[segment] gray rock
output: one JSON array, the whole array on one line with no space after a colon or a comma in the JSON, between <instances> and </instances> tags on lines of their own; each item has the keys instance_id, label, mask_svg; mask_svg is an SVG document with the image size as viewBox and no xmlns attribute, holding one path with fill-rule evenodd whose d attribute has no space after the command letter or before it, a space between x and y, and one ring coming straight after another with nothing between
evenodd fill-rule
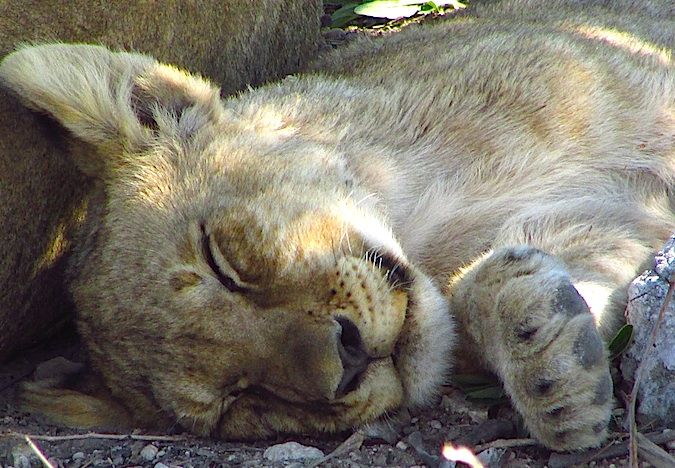
<instances>
[{"instance_id":1,"label":"gray rock","mask_svg":"<svg viewBox=\"0 0 675 468\"><path fill-rule=\"evenodd\" d=\"M272 462L290 461L294 461L316 459L324 458L324 453L320 450L318 448L302 445L296 442L286 442L288 443L279 444L268 447L263 454L264 458Z\"/></svg>"},{"instance_id":2,"label":"gray rock","mask_svg":"<svg viewBox=\"0 0 675 468\"><path fill-rule=\"evenodd\" d=\"M27 444L23 443L19 443L11 449L12 461L14 468L30 468L33 461L40 463L32 450Z\"/></svg>"},{"instance_id":3,"label":"gray rock","mask_svg":"<svg viewBox=\"0 0 675 468\"><path fill-rule=\"evenodd\" d=\"M140 452L140 455L143 459L147 461L151 461L155 459L158 453L158 448L152 444L148 444L150 445L146 445Z\"/></svg>"},{"instance_id":4,"label":"gray rock","mask_svg":"<svg viewBox=\"0 0 675 468\"><path fill-rule=\"evenodd\" d=\"M621 368L624 378L633 382L638 365L641 361L669 287L668 280L675 274L675 238L671 238L656 256L653 269L644 273L633 281L628 290L627 322L634 326L633 340L622 359ZM653 421L658 425L673 427L675 423L675 296L667 309L653 348L648 351L645 359L643 375L638 393L638 403L637 414L638 420L644 422Z\"/></svg>"},{"instance_id":5,"label":"gray rock","mask_svg":"<svg viewBox=\"0 0 675 468\"><path fill-rule=\"evenodd\" d=\"M483 451L478 454L477 457L485 467L494 467L501 466L502 460L507 450L498 448L491 447Z\"/></svg>"}]
</instances>

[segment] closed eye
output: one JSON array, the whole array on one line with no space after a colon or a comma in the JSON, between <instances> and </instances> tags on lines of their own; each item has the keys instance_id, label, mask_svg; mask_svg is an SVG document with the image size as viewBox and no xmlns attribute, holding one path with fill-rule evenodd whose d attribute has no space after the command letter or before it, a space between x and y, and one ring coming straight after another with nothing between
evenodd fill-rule
<instances>
[{"instance_id":1,"label":"closed eye","mask_svg":"<svg viewBox=\"0 0 675 468\"><path fill-rule=\"evenodd\" d=\"M247 289L241 286L233 279L223 272L216 260L213 253L211 243L211 237L206 231L204 224L200 224L201 232L201 241L203 254L208 265L222 285L231 292L238 293L242 293L247 291Z\"/></svg>"},{"instance_id":2,"label":"closed eye","mask_svg":"<svg viewBox=\"0 0 675 468\"><path fill-rule=\"evenodd\" d=\"M366 258L384 272L387 281L392 288L399 289L404 289L410 286L413 281L413 276L408 267L393 255L387 252L380 252L376 249L372 249L366 252Z\"/></svg>"}]
</instances>

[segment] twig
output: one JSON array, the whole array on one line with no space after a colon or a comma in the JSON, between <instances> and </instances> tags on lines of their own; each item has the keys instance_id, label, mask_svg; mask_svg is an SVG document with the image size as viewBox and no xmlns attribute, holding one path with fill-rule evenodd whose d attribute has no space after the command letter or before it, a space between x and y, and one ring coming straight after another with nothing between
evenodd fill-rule
<instances>
[{"instance_id":1,"label":"twig","mask_svg":"<svg viewBox=\"0 0 675 468\"><path fill-rule=\"evenodd\" d=\"M610 458L624 456L629 453L629 441L618 442L614 440L607 446L581 453L552 453L547 463L550 468L560 468L575 465L587 466L589 462ZM655 444L663 444L675 440L675 430L667 430L661 433L640 434Z\"/></svg>"},{"instance_id":2,"label":"twig","mask_svg":"<svg viewBox=\"0 0 675 468\"><path fill-rule=\"evenodd\" d=\"M324 457L310 464L308 468L313 468L320 465L333 458L359 449L365 440L365 434L360 431L356 431L350 436L333 451Z\"/></svg>"},{"instance_id":3,"label":"twig","mask_svg":"<svg viewBox=\"0 0 675 468\"><path fill-rule=\"evenodd\" d=\"M500 439L490 442L474 446L474 450L479 453L489 448L508 448L523 447L530 446L539 445L539 443L536 439L530 438L526 438L522 439Z\"/></svg>"},{"instance_id":4,"label":"twig","mask_svg":"<svg viewBox=\"0 0 675 468\"><path fill-rule=\"evenodd\" d=\"M641 456L648 462L658 468L675 467L675 457L671 456L670 454L654 443L642 434L638 432L637 434L638 440L638 449Z\"/></svg>"},{"instance_id":5,"label":"twig","mask_svg":"<svg viewBox=\"0 0 675 468\"><path fill-rule=\"evenodd\" d=\"M503 439L507 440L516 435L516 430L513 422L503 419L489 419L481 423L467 434L455 440L454 443L460 445L474 446L480 443L487 443L499 439Z\"/></svg>"},{"instance_id":6,"label":"twig","mask_svg":"<svg viewBox=\"0 0 675 468\"><path fill-rule=\"evenodd\" d=\"M43 463L46 468L56 468L47 458L41 451L28 435L24 435L24 438L28 445L33 451L41 462Z\"/></svg>"},{"instance_id":7,"label":"twig","mask_svg":"<svg viewBox=\"0 0 675 468\"><path fill-rule=\"evenodd\" d=\"M658 317L653 327L649 341L644 350L636 372L634 384L632 389L628 413L629 431L630 437L629 442L629 456L631 468L638 468L638 445L637 428L635 418L637 396L640 383L649 351L654 346L659 329L671 300L675 287L675 279L669 280L669 287L663 303L660 309Z\"/></svg>"},{"instance_id":8,"label":"twig","mask_svg":"<svg viewBox=\"0 0 675 468\"><path fill-rule=\"evenodd\" d=\"M34 440L49 441L61 441L87 439L98 439L121 440L127 439L145 441L181 441L191 439L187 436L174 436L152 435L122 434L115 434L91 433L56 436L26 434L13 431L5 431L0 433L0 437L6 437L29 438Z\"/></svg>"}]
</instances>

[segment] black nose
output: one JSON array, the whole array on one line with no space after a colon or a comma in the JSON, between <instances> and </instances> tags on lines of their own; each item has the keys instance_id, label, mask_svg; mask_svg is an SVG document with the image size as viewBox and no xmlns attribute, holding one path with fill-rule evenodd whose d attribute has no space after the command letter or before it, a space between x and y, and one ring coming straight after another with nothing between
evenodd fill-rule
<instances>
[{"instance_id":1,"label":"black nose","mask_svg":"<svg viewBox=\"0 0 675 468\"><path fill-rule=\"evenodd\" d=\"M343 368L343 374L336 392L336 397L341 397L353 391L358 387L362 373L367 369L368 365L371 360L366 351L358 328L352 321L344 317L337 317L336 320L341 326L340 338L338 342L338 350Z\"/></svg>"}]
</instances>

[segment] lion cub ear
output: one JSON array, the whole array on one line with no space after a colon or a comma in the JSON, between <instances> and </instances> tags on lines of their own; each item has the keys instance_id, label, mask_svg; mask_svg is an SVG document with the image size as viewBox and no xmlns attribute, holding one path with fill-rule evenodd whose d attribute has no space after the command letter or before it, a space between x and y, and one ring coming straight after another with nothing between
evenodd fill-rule
<instances>
[{"instance_id":1,"label":"lion cub ear","mask_svg":"<svg viewBox=\"0 0 675 468\"><path fill-rule=\"evenodd\" d=\"M203 126L221 120L223 113L219 90L206 81L170 66L161 64L151 57L130 53L114 53L102 46L84 45L49 44L34 46L25 46L10 54L0 64L0 82L19 96L28 107L51 115L77 137L94 146L97 154L87 153L86 158L100 158L96 161L79 160L75 161L85 173L95 176L100 175L92 172L110 169L123 164L130 156L154 145L163 137L175 141L191 136Z\"/></svg>"}]
</instances>

